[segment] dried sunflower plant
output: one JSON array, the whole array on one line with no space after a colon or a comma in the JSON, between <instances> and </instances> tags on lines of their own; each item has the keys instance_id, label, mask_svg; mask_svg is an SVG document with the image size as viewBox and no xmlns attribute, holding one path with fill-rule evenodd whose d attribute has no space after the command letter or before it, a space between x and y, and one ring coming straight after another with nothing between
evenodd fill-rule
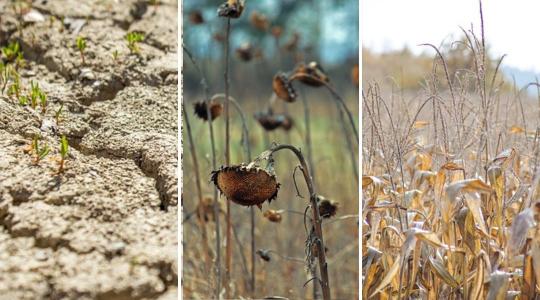
<instances>
[{"instance_id":1,"label":"dried sunflower plant","mask_svg":"<svg viewBox=\"0 0 540 300\"><path fill-rule=\"evenodd\" d=\"M306 251L308 268L312 268L313 260L313 256L317 256L321 278L312 278L320 283L323 295L323 299L330 299L330 286L328 274L328 269L325 251L319 251L319 249L325 249L322 228L322 220L319 209L319 199L315 191L312 179L305 158L299 149L290 145L282 144L284 145L275 145L268 150L262 153L253 161L248 164L225 166L216 171L212 172L212 180L221 193L236 204L244 206L251 206L255 205L261 208L264 202L276 199L280 185L277 181L274 169L274 159L273 154L281 150L288 150L294 153L300 163L300 167L309 192L310 209L312 213L311 226L306 243ZM260 161L267 161L266 167L261 169Z\"/></svg>"}]
</instances>

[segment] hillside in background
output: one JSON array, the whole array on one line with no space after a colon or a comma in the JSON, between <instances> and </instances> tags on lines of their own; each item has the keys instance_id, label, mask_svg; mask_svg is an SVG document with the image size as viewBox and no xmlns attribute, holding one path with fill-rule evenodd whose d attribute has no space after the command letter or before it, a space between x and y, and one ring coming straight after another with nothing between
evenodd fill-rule
<instances>
[{"instance_id":1,"label":"hillside in background","mask_svg":"<svg viewBox=\"0 0 540 300\"><path fill-rule=\"evenodd\" d=\"M435 53L426 47L426 51L419 55L416 55L406 47L399 51L392 51L381 53L376 53L367 48L363 48L362 58L363 62L363 73L362 79L364 84L375 81L379 83L393 81L396 85L406 90L412 91L420 89L424 83L426 78L432 74L434 69L434 63L438 64L435 69L441 85L446 87L444 76L444 70L439 59L435 59ZM497 84L501 84L501 73L504 81L501 88L511 91L514 80L518 89L525 87L528 83L534 82L539 75L533 71L520 69L515 67L507 66L503 62L500 67ZM474 67L474 63L470 57L461 49L451 49L443 48L442 52L447 62L450 74L452 76L459 74L463 75L465 69L469 70ZM499 58L489 57L488 78L491 79ZM532 86L527 89L530 96L536 96L537 90ZM470 88L474 87L473 82L469 82Z\"/></svg>"}]
</instances>

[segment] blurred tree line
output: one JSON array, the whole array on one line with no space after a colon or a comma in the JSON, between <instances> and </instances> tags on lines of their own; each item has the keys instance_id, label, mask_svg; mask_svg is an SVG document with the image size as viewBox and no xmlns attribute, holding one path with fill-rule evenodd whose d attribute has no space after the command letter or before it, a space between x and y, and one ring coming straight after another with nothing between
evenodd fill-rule
<instances>
[{"instance_id":1,"label":"blurred tree line","mask_svg":"<svg viewBox=\"0 0 540 300\"><path fill-rule=\"evenodd\" d=\"M359 46L358 35L358 0L246 0L245 10L240 18L232 20L230 43L232 88L237 84L248 85L271 95L271 88L268 84L276 71L291 71L298 62L319 61L338 85L341 80L350 81L350 67L358 61ZM217 7L226 0L184 0L183 5L183 44L190 51L201 66L213 87L218 90L222 89L223 60L226 19L217 17ZM196 88L200 79L193 69L190 60L184 55L184 85L188 91Z\"/></svg>"},{"instance_id":2,"label":"blurred tree line","mask_svg":"<svg viewBox=\"0 0 540 300\"><path fill-rule=\"evenodd\" d=\"M365 72L363 78L364 85L373 80L378 81L384 78L391 78L402 88L406 90L416 90L426 84L426 80L431 80L431 76L435 71L438 86L444 89L448 89L442 62L433 50L426 47L422 53L417 55L406 46L402 49L397 51L390 51L383 53L375 53L363 48L363 67ZM478 65L482 64L480 53L476 53L472 51L465 36L461 36L456 41L439 44L439 49L445 60L450 78L464 89L470 91L478 89L475 71ZM491 82L500 59L491 54L490 47L486 45L485 74L487 81ZM510 81L499 68L495 88L508 92L512 89L511 79Z\"/></svg>"}]
</instances>

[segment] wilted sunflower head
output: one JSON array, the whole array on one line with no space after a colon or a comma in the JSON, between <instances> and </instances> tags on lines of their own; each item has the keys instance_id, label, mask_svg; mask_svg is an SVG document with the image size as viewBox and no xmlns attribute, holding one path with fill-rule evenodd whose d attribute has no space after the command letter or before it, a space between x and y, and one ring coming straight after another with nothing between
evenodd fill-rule
<instances>
[{"instance_id":1,"label":"wilted sunflower head","mask_svg":"<svg viewBox=\"0 0 540 300\"><path fill-rule=\"evenodd\" d=\"M263 31L267 30L269 26L269 22L266 16L263 14L256 11L253 11L250 16L250 22L252 26L259 30Z\"/></svg>"},{"instance_id":2,"label":"wilted sunflower head","mask_svg":"<svg viewBox=\"0 0 540 300\"><path fill-rule=\"evenodd\" d=\"M196 25L204 23L204 19L202 13L198 10L194 10L189 13L189 19L192 24Z\"/></svg>"},{"instance_id":3,"label":"wilted sunflower head","mask_svg":"<svg viewBox=\"0 0 540 300\"><path fill-rule=\"evenodd\" d=\"M259 59L264 59L264 53L262 49L261 48L257 48L256 50L255 48L254 54L254 58Z\"/></svg>"},{"instance_id":4,"label":"wilted sunflower head","mask_svg":"<svg viewBox=\"0 0 540 300\"><path fill-rule=\"evenodd\" d=\"M196 115L200 118L206 121L209 119L208 116L208 112L207 105L206 101L200 101L195 103L194 104L194 110ZM210 101L209 106L211 118L212 121L221 115L221 114L223 110L223 105L220 103L214 101Z\"/></svg>"},{"instance_id":5,"label":"wilted sunflower head","mask_svg":"<svg viewBox=\"0 0 540 300\"><path fill-rule=\"evenodd\" d=\"M288 77L285 73L280 72L274 76L272 84L273 90L276 95L281 99L288 102L293 102L296 100L297 94Z\"/></svg>"},{"instance_id":6,"label":"wilted sunflower head","mask_svg":"<svg viewBox=\"0 0 540 300\"><path fill-rule=\"evenodd\" d=\"M228 199L242 206L251 206L256 205L262 209L262 204L266 201L270 202L276 198L280 185L277 181L275 174L259 167L252 163L248 165L242 164L222 167L218 170L211 173L211 179L217 187L221 193L225 195Z\"/></svg>"},{"instance_id":7,"label":"wilted sunflower head","mask_svg":"<svg viewBox=\"0 0 540 300\"><path fill-rule=\"evenodd\" d=\"M236 50L237 57L244 61L248 62L249 61L253 58L254 54L254 51L252 45L249 43L242 43Z\"/></svg>"},{"instance_id":8,"label":"wilted sunflower head","mask_svg":"<svg viewBox=\"0 0 540 300\"><path fill-rule=\"evenodd\" d=\"M270 251L265 249L258 249L256 252L257 255L265 261L267 261L267 262L271 260L270 253Z\"/></svg>"},{"instance_id":9,"label":"wilted sunflower head","mask_svg":"<svg viewBox=\"0 0 540 300\"><path fill-rule=\"evenodd\" d=\"M293 120L290 116L283 114L274 114L270 109L266 112L259 112L254 115L255 118L263 128L267 131L271 131L276 129L281 128L287 131L291 129L293 125Z\"/></svg>"},{"instance_id":10,"label":"wilted sunflower head","mask_svg":"<svg viewBox=\"0 0 540 300\"><path fill-rule=\"evenodd\" d=\"M204 221L205 223L209 221L214 221L214 208L213 201L212 197L208 196L206 196L198 203L197 208L197 216L199 219ZM220 208L218 209L222 210L221 203L219 202L218 204Z\"/></svg>"},{"instance_id":11,"label":"wilted sunflower head","mask_svg":"<svg viewBox=\"0 0 540 300\"><path fill-rule=\"evenodd\" d=\"M323 85L323 82L330 82L329 77L325 73L321 66L316 62L311 62L306 65L302 63L297 66L294 72L293 76L301 82L309 86L318 87Z\"/></svg>"},{"instance_id":12,"label":"wilted sunflower head","mask_svg":"<svg viewBox=\"0 0 540 300\"><path fill-rule=\"evenodd\" d=\"M330 218L336 215L339 205L339 203L335 201L331 200L328 199L322 196L318 195L317 198L318 199L319 213L322 218Z\"/></svg>"},{"instance_id":13,"label":"wilted sunflower head","mask_svg":"<svg viewBox=\"0 0 540 300\"><path fill-rule=\"evenodd\" d=\"M290 52L291 52L295 51L298 47L300 39L300 35L298 32L294 32L290 39L289 39L285 45L285 49Z\"/></svg>"},{"instance_id":14,"label":"wilted sunflower head","mask_svg":"<svg viewBox=\"0 0 540 300\"><path fill-rule=\"evenodd\" d=\"M269 209L263 213L263 216L269 220L271 222L280 223L282 219L281 211L278 211Z\"/></svg>"},{"instance_id":15,"label":"wilted sunflower head","mask_svg":"<svg viewBox=\"0 0 540 300\"><path fill-rule=\"evenodd\" d=\"M223 34L219 32L215 32L212 37L216 42L222 43L225 39L224 35Z\"/></svg>"},{"instance_id":16,"label":"wilted sunflower head","mask_svg":"<svg viewBox=\"0 0 540 300\"><path fill-rule=\"evenodd\" d=\"M278 26L273 26L271 29L271 34L275 37L273 38L279 39L279 38L281 35L283 31L282 27Z\"/></svg>"},{"instance_id":17,"label":"wilted sunflower head","mask_svg":"<svg viewBox=\"0 0 540 300\"><path fill-rule=\"evenodd\" d=\"M244 8L245 1L243 0L229 0L218 7L218 16L222 17L233 18L239 18L243 12Z\"/></svg>"}]
</instances>

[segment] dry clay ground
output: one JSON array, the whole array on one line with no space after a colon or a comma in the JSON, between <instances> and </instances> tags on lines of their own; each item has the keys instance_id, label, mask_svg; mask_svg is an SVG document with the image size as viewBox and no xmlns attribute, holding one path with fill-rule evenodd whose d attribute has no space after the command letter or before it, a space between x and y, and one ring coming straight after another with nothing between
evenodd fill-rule
<instances>
[{"instance_id":1,"label":"dry clay ground","mask_svg":"<svg viewBox=\"0 0 540 300\"><path fill-rule=\"evenodd\" d=\"M19 105L17 100L4 95L0 95L0 299L177 299L177 293L177 82L177 1L161 1L155 6L142 1L78 1L72 0L34 1L32 14L26 16L22 32L18 30L16 17L11 8L12 1L0 0L0 45L6 45L7 40L18 40L24 53L26 67L20 71L23 87L27 92L33 79L48 94L49 102L46 113ZM45 143L51 147L51 153L38 165L34 165L32 155L24 152L36 134L41 134ZM70 152L64 174L56 174L60 135L65 135L69 141ZM129 31L144 32L146 39L140 44L141 56L130 55L124 36ZM82 65L75 41L77 35L87 37L86 66ZM60 122L55 122L54 113L63 102L64 107ZM111 55L116 49L119 55L116 62Z\"/></svg>"}]
</instances>

